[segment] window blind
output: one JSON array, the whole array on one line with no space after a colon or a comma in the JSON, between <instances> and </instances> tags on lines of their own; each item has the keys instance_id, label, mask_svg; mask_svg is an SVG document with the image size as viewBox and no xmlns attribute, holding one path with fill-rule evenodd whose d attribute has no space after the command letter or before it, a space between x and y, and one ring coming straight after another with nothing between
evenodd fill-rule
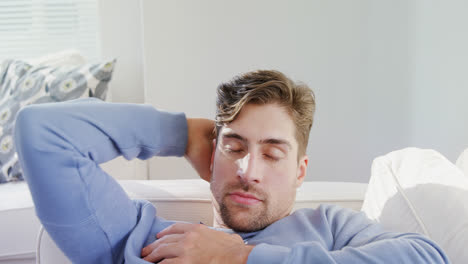
<instances>
[{"instance_id":1,"label":"window blind","mask_svg":"<svg viewBox=\"0 0 468 264\"><path fill-rule=\"evenodd\" d=\"M47 54L56 52L67 49L77 49L90 61L99 59L100 54L97 0L0 0L0 61L8 58L27 59L43 56Z\"/></svg>"}]
</instances>

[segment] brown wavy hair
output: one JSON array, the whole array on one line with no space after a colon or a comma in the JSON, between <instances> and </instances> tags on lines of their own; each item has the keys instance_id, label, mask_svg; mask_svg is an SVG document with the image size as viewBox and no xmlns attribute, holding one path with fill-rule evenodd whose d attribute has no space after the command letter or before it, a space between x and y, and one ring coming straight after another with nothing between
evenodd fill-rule
<instances>
[{"instance_id":1,"label":"brown wavy hair","mask_svg":"<svg viewBox=\"0 0 468 264\"><path fill-rule=\"evenodd\" d=\"M304 83L295 83L281 72L273 70L258 70L239 75L227 82L221 84L217 87L216 114L216 131L218 136L222 126L231 122L237 117L244 105L251 103L256 104L271 104L275 103L283 107L289 114L295 125L295 136L298 143L298 159L305 155L310 131L313 123L313 118L315 110L315 96L312 90Z\"/></svg>"}]
</instances>

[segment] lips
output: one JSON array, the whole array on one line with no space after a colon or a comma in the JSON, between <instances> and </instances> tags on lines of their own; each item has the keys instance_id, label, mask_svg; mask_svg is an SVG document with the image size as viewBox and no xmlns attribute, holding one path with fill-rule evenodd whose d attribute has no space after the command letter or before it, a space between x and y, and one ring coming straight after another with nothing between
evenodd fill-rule
<instances>
[{"instance_id":1,"label":"lips","mask_svg":"<svg viewBox=\"0 0 468 264\"><path fill-rule=\"evenodd\" d=\"M248 193L238 192L233 192L229 194L229 196L234 202L245 205L253 205L263 201L254 195Z\"/></svg>"}]
</instances>

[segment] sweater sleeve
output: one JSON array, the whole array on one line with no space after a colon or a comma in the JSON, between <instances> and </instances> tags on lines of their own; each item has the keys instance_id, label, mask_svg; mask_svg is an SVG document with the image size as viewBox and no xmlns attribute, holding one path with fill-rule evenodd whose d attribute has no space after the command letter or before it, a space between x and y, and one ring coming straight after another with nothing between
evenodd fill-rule
<instances>
[{"instance_id":1,"label":"sweater sleeve","mask_svg":"<svg viewBox=\"0 0 468 264\"><path fill-rule=\"evenodd\" d=\"M450 263L448 258L439 246L429 239L422 235L413 233L405 233L387 232L382 229L381 225L370 220L364 214L335 206L322 206L317 210L320 215L320 228L322 232L329 232L329 237L334 239L330 242L331 248L326 248L323 243L316 241L301 242L289 247L265 244L260 244L254 247L248 258L248 263L344 263L386 263L393 263L397 264L408 263Z\"/></svg>"},{"instance_id":2,"label":"sweater sleeve","mask_svg":"<svg viewBox=\"0 0 468 264\"><path fill-rule=\"evenodd\" d=\"M16 120L16 145L20 148L29 148L29 150L46 151L53 151L50 142L55 137L61 138L64 144L68 143L69 147L99 164L110 160L122 154L128 160L135 158L147 159L153 156L180 156L184 154L187 141L187 126L185 114L160 111L149 105L122 103L112 103L104 102L96 98L86 98L61 103L30 105L21 110Z\"/></svg>"},{"instance_id":3,"label":"sweater sleeve","mask_svg":"<svg viewBox=\"0 0 468 264\"><path fill-rule=\"evenodd\" d=\"M67 102L26 106L17 115L15 130L15 144L21 166L35 205L36 214L47 231L67 257L75 263L122 263L123 248L131 248L138 252L153 224L164 220L154 217L155 211L151 204L131 200L116 180L100 168L99 164L121 155L129 160L134 158L147 159L153 156L183 156L187 142L187 122L184 114L159 111L149 105L116 103L107 103L97 99L80 99ZM128 242L130 247L126 246L129 235L136 230L140 237Z\"/></svg>"},{"instance_id":4,"label":"sweater sleeve","mask_svg":"<svg viewBox=\"0 0 468 264\"><path fill-rule=\"evenodd\" d=\"M66 186L70 184L67 180L73 175L87 186L102 172L98 165L121 155L128 160L135 158L146 159L156 155L161 156L180 156L184 154L187 141L187 122L184 114L159 111L150 105L118 103L109 103L93 98L85 98L61 103L43 104L27 106L18 113L15 129L15 143L21 165L26 179L30 187L33 198L37 203L38 197L45 208L37 213L41 220L48 222L43 212L53 215L47 212L48 204L57 204L56 197L44 195L45 190ZM89 212L85 212L82 217L86 218ZM88 202L83 201L83 205L87 207Z\"/></svg>"}]
</instances>

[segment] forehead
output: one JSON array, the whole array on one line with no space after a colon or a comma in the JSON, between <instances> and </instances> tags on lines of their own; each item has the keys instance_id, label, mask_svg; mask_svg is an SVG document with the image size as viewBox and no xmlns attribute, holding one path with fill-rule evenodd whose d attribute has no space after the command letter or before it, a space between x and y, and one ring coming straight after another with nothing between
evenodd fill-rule
<instances>
[{"instance_id":1,"label":"forehead","mask_svg":"<svg viewBox=\"0 0 468 264\"><path fill-rule=\"evenodd\" d=\"M289 141L293 148L297 148L297 142L295 138L295 128L293 120L283 107L276 104L268 104L264 105L252 104L247 104L242 109L234 121L222 127L220 131L220 136L231 133L237 134L249 141L255 142L270 138L283 139Z\"/></svg>"}]
</instances>

